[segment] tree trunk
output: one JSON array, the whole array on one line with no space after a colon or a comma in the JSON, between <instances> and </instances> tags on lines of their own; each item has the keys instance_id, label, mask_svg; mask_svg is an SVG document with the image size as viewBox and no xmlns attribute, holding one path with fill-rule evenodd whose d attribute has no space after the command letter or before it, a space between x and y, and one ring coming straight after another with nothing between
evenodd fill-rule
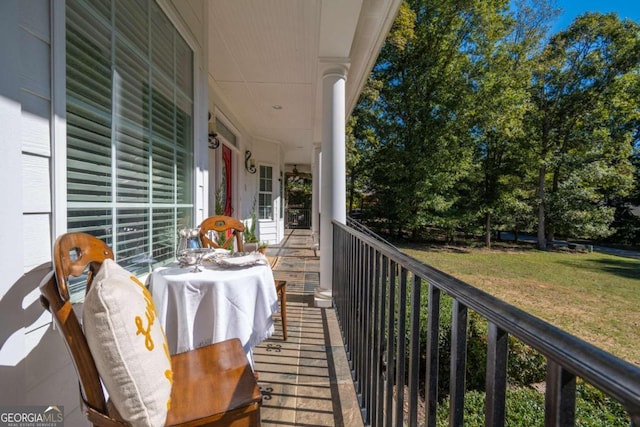
<instances>
[{"instance_id":1,"label":"tree trunk","mask_svg":"<svg viewBox=\"0 0 640 427\"><path fill-rule=\"evenodd\" d=\"M488 248L492 247L491 246L491 213L487 212L485 216L485 246Z\"/></svg>"},{"instance_id":2,"label":"tree trunk","mask_svg":"<svg viewBox=\"0 0 640 427\"><path fill-rule=\"evenodd\" d=\"M554 244L555 236L555 225L553 222L549 223L547 221L545 228L546 235L546 239L548 247L553 248ZM557 194L559 187L559 180L560 170L558 166L553 172L551 194Z\"/></svg>"},{"instance_id":3,"label":"tree trunk","mask_svg":"<svg viewBox=\"0 0 640 427\"><path fill-rule=\"evenodd\" d=\"M538 195L538 227L537 240L538 238L537 246L539 250L547 250L545 232L545 209L544 205L545 197L545 186L546 166L542 164L539 170Z\"/></svg>"}]
</instances>

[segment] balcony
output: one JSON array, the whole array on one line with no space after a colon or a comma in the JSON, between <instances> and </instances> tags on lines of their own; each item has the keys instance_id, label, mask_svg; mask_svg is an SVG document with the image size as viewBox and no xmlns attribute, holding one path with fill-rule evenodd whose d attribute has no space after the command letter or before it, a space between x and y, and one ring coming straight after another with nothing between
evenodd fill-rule
<instances>
[{"instance_id":1,"label":"balcony","mask_svg":"<svg viewBox=\"0 0 640 427\"><path fill-rule=\"evenodd\" d=\"M472 310L488 322L486 380L485 425L505 426L507 379L508 336L514 336L543 355L547 366L543 412L546 426L576 426L576 380L580 378L622 404L628 413L631 427L640 427L640 368L625 362L489 295L412 259L391 247L351 228L334 223L334 309L313 308L313 291L318 283L319 263L312 250L312 236L308 230L292 230L280 246L270 248L270 255L276 257L275 278L287 280L289 341L282 341L281 324L276 320L276 332L271 339L261 344L255 352L256 368L264 397L262 413L263 425L436 425L435 416L438 405L438 348L431 343L438 342L440 302L445 296L454 300L452 306L449 425L462 427L467 353L466 344L468 317ZM421 347L418 332L421 324L428 325L428 342ZM420 304L423 284L428 291L428 307Z\"/></svg>"}]
</instances>

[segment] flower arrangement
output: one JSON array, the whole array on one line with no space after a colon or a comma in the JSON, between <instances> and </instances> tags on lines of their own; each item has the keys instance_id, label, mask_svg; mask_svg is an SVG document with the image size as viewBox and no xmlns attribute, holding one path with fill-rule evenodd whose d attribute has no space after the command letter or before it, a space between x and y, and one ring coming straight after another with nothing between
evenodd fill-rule
<instances>
[{"instance_id":1,"label":"flower arrangement","mask_svg":"<svg viewBox=\"0 0 640 427\"><path fill-rule=\"evenodd\" d=\"M266 250L268 246L268 242L266 241L260 241L258 244L258 252L265 254Z\"/></svg>"}]
</instances>

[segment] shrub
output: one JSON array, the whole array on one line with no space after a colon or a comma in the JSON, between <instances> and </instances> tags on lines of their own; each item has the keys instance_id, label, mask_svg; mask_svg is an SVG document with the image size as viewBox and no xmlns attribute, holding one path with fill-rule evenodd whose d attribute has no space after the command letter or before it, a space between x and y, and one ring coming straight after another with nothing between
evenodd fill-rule
<instances>
[{"instance_id":1,"label":"shrub","mask_svg":"<svg viewBox=\"0 0 640 427\"><path fill-rule=\"evenodd\" d=\"M467 340L467 356L466 389L484 391L486 378L486 356L488 340L488 328L487 321L475 312L469 310L468 315ZM544 381L546 373L546 360L541 354L514 337L509 336L508 373L509 383L517 385L528 385ZM445 295L441 300L439 340L439 377L438 394L442 399L448 394L449 386L451 343L451 328L453 299ZM426 309L428 305L428 293L426 288L421 291L421 323L420 338L422 359L426 360L428 326L426 316Z\"/></svg>"},{"instance_id":2,"label":"shrub","mask_svg":"<svg viewBox=\"0 0 640 427\"><path fill-rule=\"evenodd\" d=\"M629 427L630 420L621 405L607 397L591 386L579 381L576 390L576 427ZM525 387L512 387L507 390L505 426L514 427L544 426L544 394L531 388ZM484 427L485 401L485 393L480 391L470 391L465 395L464 423L465 427ZM437 415L437 427L448 427L449 407L449 399L447 398L438 406Z\"/></svg>"},{"instance_id":3,"label":"shrub","mask_svg":"<svg viewBox=\"0 0 640 427\"><path fill-rule=\"evenodd\" d=\"M544 383L546 375L546 360L544 356L515 337L509 336L508 371L508 384L506 407L506 425L513 427L524 427L544 425L544 394L531 387L534 384ZM469 311L467 333L467 360L465 410L465 427L484 426L484 414L486 365L486 357L488 337L488 321L474 311ZM585 427L620 427L629 425L629 419L623 407L617 402L591 386L579 380L577 384L576 397L576 426ZM440 304L438 340L439 361L438 382L438 397L437 426L448 426L449 386L453 298L443 294ZM421 372L419 373L420 381L424 381L424 375L428 330L427 314L428 300L428 284L424 283L421 291L420 330ZM409 348L411 331L407 329L407 348ZM407 328L411 313L407 310ZM411 298L408 294L407 305Z\"/></svg>"},{"instance_id":4,"label":"shrub","mask_svg":"<svg viewBox=\"0 0 640 427\"><path fill-rule=\"evenodd\" d=\"M609 397L594 387L578 380L576 392L576 426L598 427L602 426L623 427L629 427L630 421L623 407L620 403Z\"/></svg>"}]
</instances>

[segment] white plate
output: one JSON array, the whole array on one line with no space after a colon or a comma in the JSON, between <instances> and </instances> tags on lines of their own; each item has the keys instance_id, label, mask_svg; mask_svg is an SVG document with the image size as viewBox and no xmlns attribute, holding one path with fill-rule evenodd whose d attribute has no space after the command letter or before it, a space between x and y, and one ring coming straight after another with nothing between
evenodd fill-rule
<instances>
[{"instance_id":1,"label":"white plate","mask_svg":"<svg viewBox=\"0 0 640 427\"><path fill-rule=\"evenodd\" d=\"M240 256L235 256L227 257L216 259L216 261L219 265L226 266L248 266L258 264L266 264L267 260L264 256L258 253L254 253L246 255Z\"/></svg>"},{"instance_id":2,"label":"white plate","mask_svg":"<svg viewBox=\"0 0 640 427\"><path fill-rule=\"evenodd\" d=\"M216 248L213 250L216 255L222 256L226 255L230 255L231 251L227 249L221 248Z\"/></svg>"}]
</instances>

